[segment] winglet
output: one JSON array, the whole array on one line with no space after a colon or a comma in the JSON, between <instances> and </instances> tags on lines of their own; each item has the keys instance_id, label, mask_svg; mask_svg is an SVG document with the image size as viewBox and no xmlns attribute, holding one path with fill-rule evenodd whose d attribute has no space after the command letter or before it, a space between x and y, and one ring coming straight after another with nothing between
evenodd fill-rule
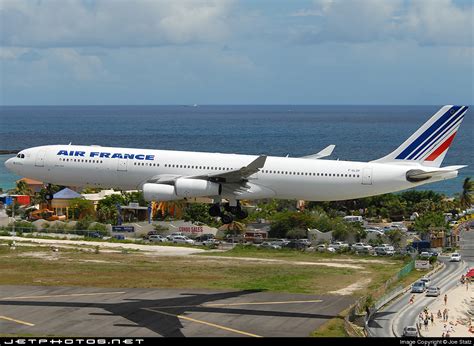
<instances>
[{"instance_id":1,"label":"winglet","mask_svg":"<svg viewBox=\"0 0 474 346\"><path fill-rule=\"evenodd\" d=\"M259 157L246 166L241 168L241 172L245 174L245 175L249 175L253 174L257 172L262 168L264 167L267 157L266 155L260 155Z\"/></svg>"},{"instance_id":2,"label":"winglet","mask_svg":"<svg viewBox=\"0 0 474 346\"><path fill-rule=\"evenodd\" d=\"M335 148L335 145L330 145L328 146L319 152L315 154L302 157L302 158L309 159L319 159L325 157L330 156Z\"/></svg>"}]
</instances>

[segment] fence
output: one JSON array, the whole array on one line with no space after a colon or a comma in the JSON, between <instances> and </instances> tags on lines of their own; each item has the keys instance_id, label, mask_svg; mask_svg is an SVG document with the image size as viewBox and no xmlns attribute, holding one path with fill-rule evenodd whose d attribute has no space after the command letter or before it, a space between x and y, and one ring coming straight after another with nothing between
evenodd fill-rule
<instances>
[{"instance_id":1,"label":"fence","mask_svg":"<svg viewBox=\"0 0 474 346\"><path fill-rule=\"evenodd\" d=\"M368 325L377 311L383 306L403 292L404 289L402 285L399 285L389 291L386 290L395 282L409 275L414 268L415 261L412 260L393 276L385 282L383 286L372 295L378 297L377 301L371 304L370 300L371 296L365 296L359 299L351 308L345 319L345 330L348 335L353 336L371 336L371 332Z\"/></svg>"}]
</instances>

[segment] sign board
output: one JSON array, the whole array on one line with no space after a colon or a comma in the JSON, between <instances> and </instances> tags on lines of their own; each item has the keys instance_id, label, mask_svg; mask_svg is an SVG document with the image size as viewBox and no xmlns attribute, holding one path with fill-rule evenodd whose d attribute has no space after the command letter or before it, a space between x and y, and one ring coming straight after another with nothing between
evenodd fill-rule
<instances>
[{"instance_id":1,"label":"sign board","mask_svg":"<svg viewBox=\"0 0 474 346\"><path fill-rule=\"evenodd\" d=\"M430 262L427 260L416 260L415 263L415 269L430 269Z\"/></svg>"},{"instance_id":2,"label":"sign board","mask_svg":"<svg viewBox=\"0 0 474 346\"><path fill-rule=\"evenodd\" d=\"M129 205L129 207L136 208L138 208L139 207L139 203L134 202L130 202Z\"/></svg>"},{"instance_id":3,"label":"sign board","mask_svg":"<svg viewBox=\"0 0 474 346\"><path fill-rule=\"evenodd\" d=\"M112 226L112 232L134 232L134 226Z\"/></svg>"},{"instance_id":4,"label":"sign board","mask_svg":"<svg viewBox=\"0 0 474 346\"><path fill-rule=\"evenodd\" d=\"M191 233L193 234L198 233L202 233L204 229L203 228L202 226L181 226L178 228L179 232L187 233Z\"/></svg>"}]
</instances>

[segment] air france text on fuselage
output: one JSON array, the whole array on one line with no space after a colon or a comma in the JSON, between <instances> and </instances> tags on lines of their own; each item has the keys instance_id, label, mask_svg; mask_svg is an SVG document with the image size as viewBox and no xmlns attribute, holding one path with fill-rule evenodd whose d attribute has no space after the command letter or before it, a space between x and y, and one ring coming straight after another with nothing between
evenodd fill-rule
<instances>
[{"instance_id":1,"label":"air france text on fuselage","mask_svg":"<svg viewBox=\"0 0 474 346\"><path fill-rule=\"evenodd\" d=\"M99 152L94 152L87 153L84 151L79 151L71 150L73 151L64 150L60 150L57 154L58 156L79 157L102 158L109 158L128 159L145 160L149 160L153 161L155 155L136 154L124 153Z\"/></svg>"}]
</instances>

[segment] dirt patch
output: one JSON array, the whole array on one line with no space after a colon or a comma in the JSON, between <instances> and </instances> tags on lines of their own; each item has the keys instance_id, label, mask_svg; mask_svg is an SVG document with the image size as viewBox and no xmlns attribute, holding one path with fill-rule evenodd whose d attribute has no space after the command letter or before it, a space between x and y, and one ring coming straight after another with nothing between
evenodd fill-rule
<instances>
[{"instance_id":1,"label":"dirt patch","mask_svg":"<svg viewBox=\"0 0 474 346\"><path fill-rule=\"evenodd\" d=\"M245 261L249 262L249 261L258 263L281 264L297 265L308 266L322 266L339 268L356 269L363 269L365 267L358 265L343 263L314 262L296 261L288 260L270 259L239 257L212 256L199 256L199 258L226 260L237 261Z\"/></svg>"},{"instance_id":2,"label":"dirt patch","mask_svg":"<svg viewBox=\"0 0 474 346\"><path fill-rule=\"evenodd\" d=\"M334 291L329 292L330 294L345 295L350 295L356 291L363 289L368 286L368 285L371 281L371 279L370 278L366 278L358 281L344 288Z\"/></svg>"},{"instance_id":3,"label":"dirt patch","mask_svg":"<svg viewBox=\"0 0 474 346\"><path fill-rule=\"evenodd\" d=\"M20 253L19 252L18 257L35 258L50 261L56 261L60 259L60 255L56 252L28 252L26 253Z\"/></svg>"}]
</instances>

